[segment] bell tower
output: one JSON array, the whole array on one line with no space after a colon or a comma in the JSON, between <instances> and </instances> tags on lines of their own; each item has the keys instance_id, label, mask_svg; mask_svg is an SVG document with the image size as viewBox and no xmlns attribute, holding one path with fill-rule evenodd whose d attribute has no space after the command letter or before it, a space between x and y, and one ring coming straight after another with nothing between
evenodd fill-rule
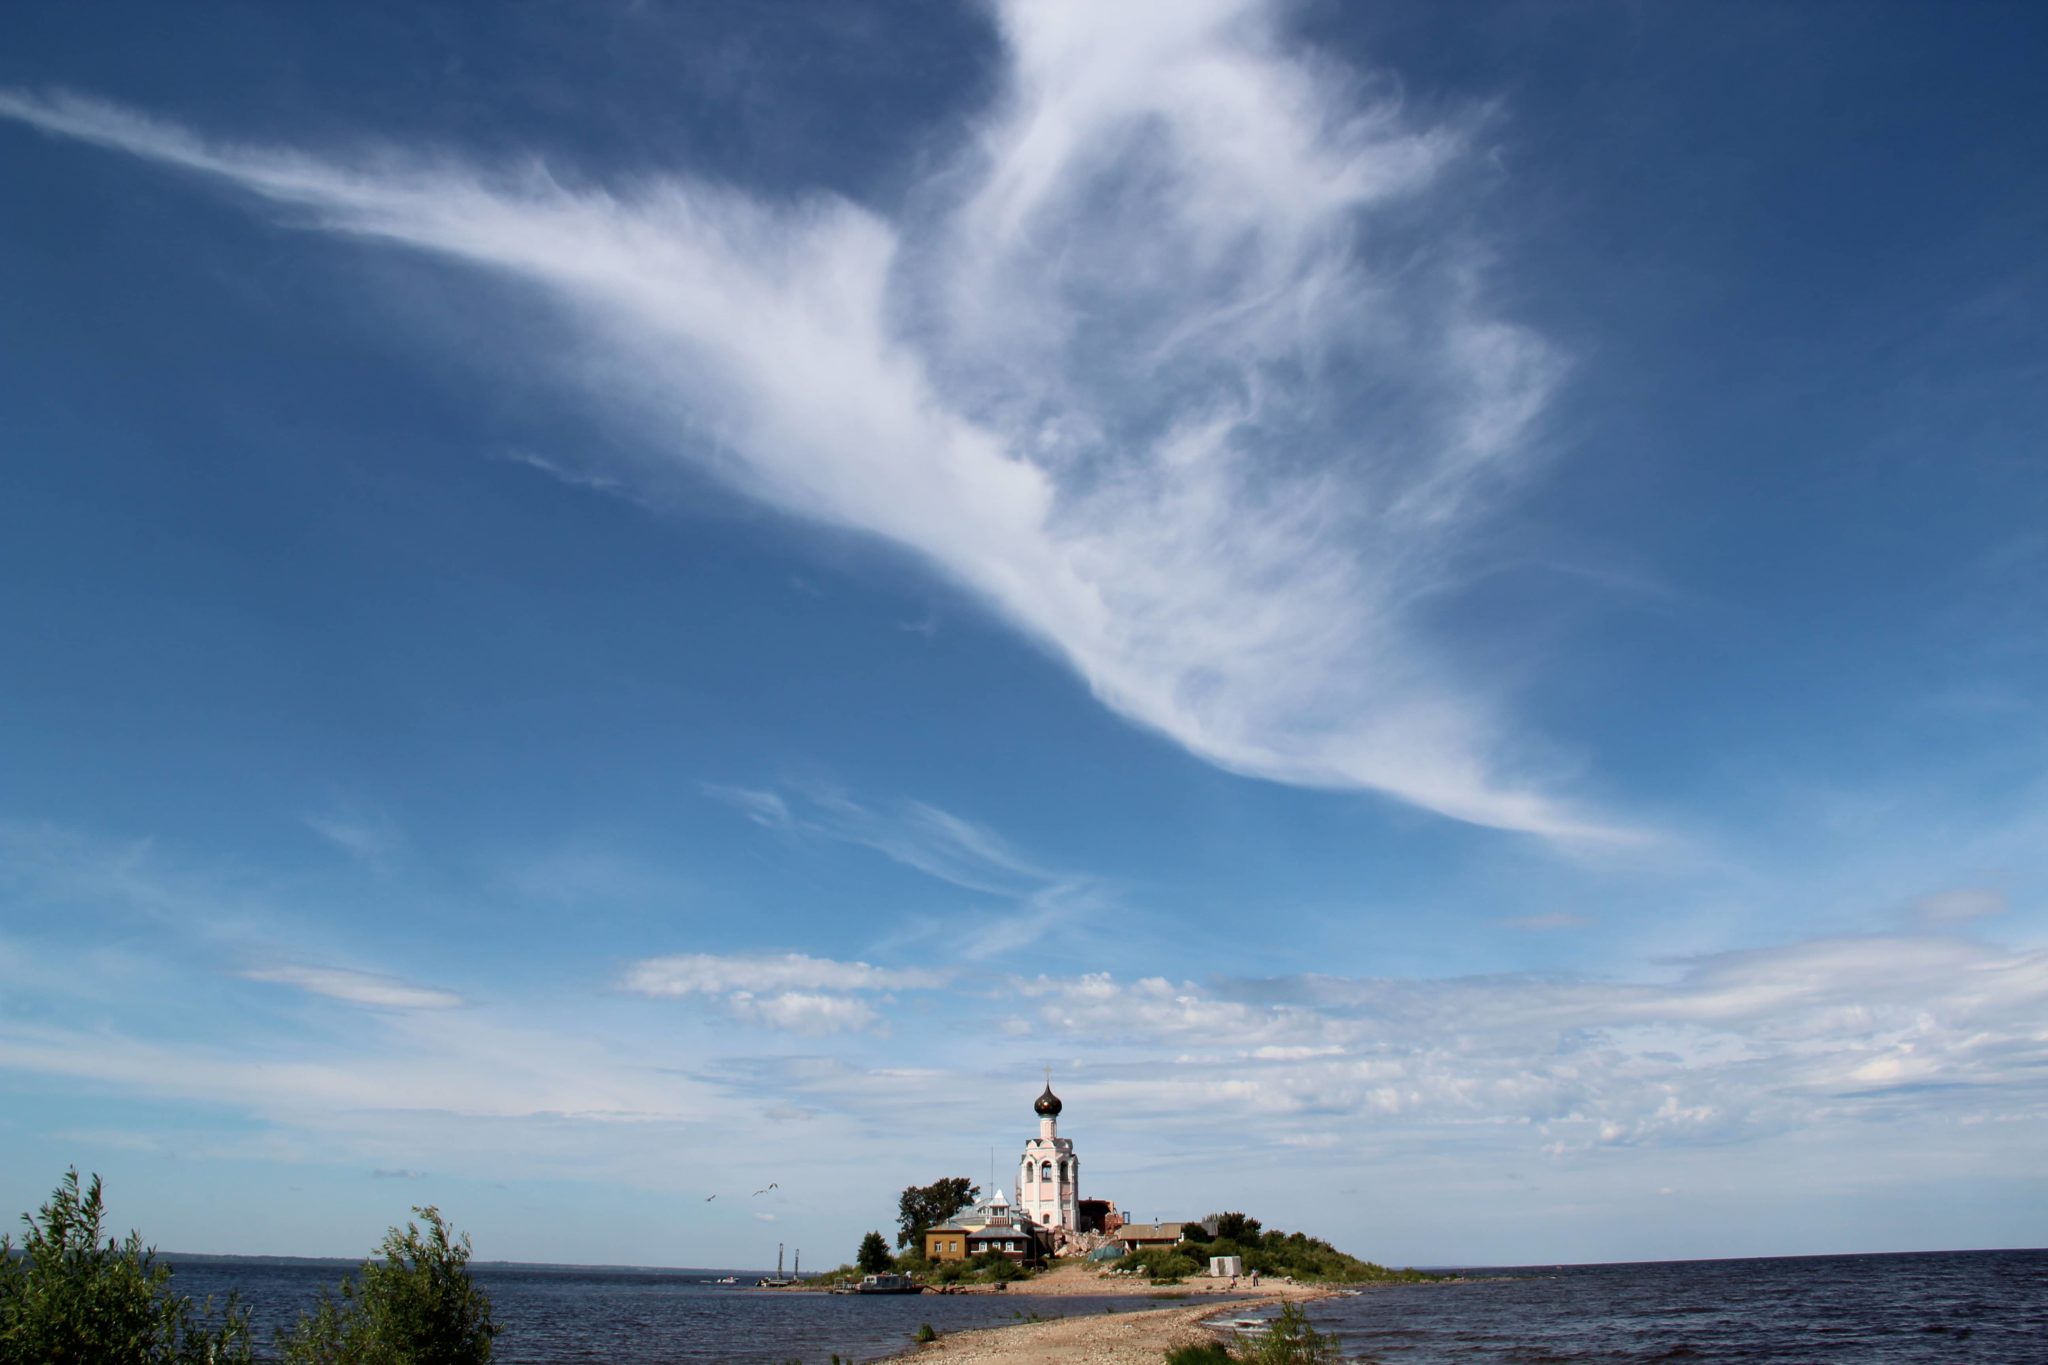
<instances>
[{"instance_id":1,"label":"bell tower","mask_svg":"<svg viewBox=\"0 0 2048 1365\"><path fill-rule=\"evenodd\" d=\"M1058 1120L1064 1105L1051 1089L1048 1070L1045 1088L1032 1107L1039 1120L1038 1135L1026 1142L1019 1168L1017 1208L1043 1227L1078 1230L1078 1159L1071 1140L1058 1136Z\"/></svg>"}]
</instances>

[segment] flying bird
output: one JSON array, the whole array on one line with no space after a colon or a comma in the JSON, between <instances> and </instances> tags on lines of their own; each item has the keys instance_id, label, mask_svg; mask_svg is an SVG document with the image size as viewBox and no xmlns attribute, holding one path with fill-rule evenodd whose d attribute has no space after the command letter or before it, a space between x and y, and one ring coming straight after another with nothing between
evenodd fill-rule
<instances>
[{"instance_id":1,"label":"flying bird","mask_svg":"<svg viewBox=\"0 0 2048 1365\"><path fill-rule=\"evenodd\" d=\"M717 1195L715 1194L706 1197L704 1202L710 1202L716 1199Z\"/></svg>"},{"instance_id":2,"label":"flying bird","mask_svg":"<svg viewBox=\"0 0 2048 1365\"><path fill-rule=\"evenodd\" d=\"M754 1197L772 1190L779 1188L778 1183L772 1182L767 1187L753 1192Z\"/></svg>"}]
</instances>

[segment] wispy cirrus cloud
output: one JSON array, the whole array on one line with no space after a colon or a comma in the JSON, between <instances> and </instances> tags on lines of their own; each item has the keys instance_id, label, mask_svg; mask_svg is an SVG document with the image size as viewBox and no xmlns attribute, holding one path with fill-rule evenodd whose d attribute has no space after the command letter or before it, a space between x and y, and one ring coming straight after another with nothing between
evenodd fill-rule
<instances>
[{"instance_id":1,"label":"wispy cirrus cloud","mask_svg":"<svg viewBox=\"0 0 2048 1365\"><path fill-rule=\"evenodd\" d=\"M943 973L914 968L884 969L860 961L848 962L793 953L742 955L685 954L647 959L632 964L623 976L623 988L635 993L654 996L681 996L732 991L829 990L845 992L936 988L946 983Z\"/></svg>"},{"instance_id":2,"label":"wispy cirrus cloud","mask_svg":"<svg viewBox=\"0 0 2048 1365\"><path fill-rule=\"evenodd\" d=\"M1937 928L1965 923L1970 921L2006 913L2009 907L2008 896L2000 889L1987 887L1959 887L1918 898L1908 908L1910 915L1921 924Z\"/></svg>"},{"instance_id":3,"label":"wispy cirrus cloud","mask_svg":"<svg viewBox=\"0 0 2048 1365\"><path fill-rule=\"evenodd\" d=\"M950 956L977 962L1030 945L1055 932L1074 933L1079 922L1112 904L1099 878L1049 868L1021 851L995 830L929 803L905 800L881 805L856 799L834 788L814 783L773 790L704 784L703 791L764 827L863 847L940 883L1006 903L991 912L960 908L941 916L906 913L895 918L888 936L875 946L878 951L895 951L943 937Z\"/></svg>"},{"instance_id":4,"label":"wispy cirrus cloud","mask_svg":"<svg viewBox=\"0 0 2048 1365\"><path fill-rule=\"evenodd\" d=\"M315 833L351 857L372 866L381 866L399 850L403 842L402 835L390 817L382 811L356 802L334 804L330 809L303 816L303 823Z\"/></svg>"},{"instance_id":5,"label":"wispy cirrus cloud","mask_svg":"<svg viewBox=\"0 0 2048 1365\"><path fill-rule=\"evenodd\" d=\"M778 790L708 784L701 786L706 795L735 808L756 824L825 838L874 850L898 864L958 888L998 896L1021 896L1065 878L1040 867L993 830L934 805L912 800L878 806L819 783L796 784Z\"/></svg>"},{"instance_id":6,"label":"wispy cirrus cloud","mask_svg":"<svg viewBox=\"0 0 2048 1365\"><path fill-rule=\"evenodd\" d=\"M795 953L742 955L685 954L645 959L631 964L621 978L621 988L637 995L671 998L703 997L716 1000L736 1019L763 1027L813 1035L870 1030L883 1022L879 1013L861 994L902 990L934 990L948 984L946 973L914 968L884 969L860 961L846 962Z\"/></svg>"},{"instance_id":7,"label":"wispy cirrus cloud","mask_svg":"<svg viewBox=\"0 0 2048 1365\"><path fill-rule=\"evenodd\" d=\"M379 1009L434 1010L459 1008L466 1003L462 996L448 991L409 983L396 978L346 969L290 964L281 964L242 971L239 975L248 980L291 986L310 993L353 1004Z\"/></svg>"},{"instance_id":8,"label":"wispy cirrus cloud","mask_svg":"<svg viewBox=\"0 0 2048 1365\"><path fill-rule=\"evenodd\" d=\"M956 133L957 154L888 213L824 193L766 198L679 174L604 190L576 188L539 166L497 171L387 151L346 158L208 141L178 126L80 96L0 92L0 115L231 183L315 228L437 254L556 300L598 398L639 412L654 456L693 464L792 516L855 529L902 547L1071 667L1109 708L1225 768L1290 784L1378 792L1465 821L1582 842L1625 832L1555 796L1522 769L1496 701L1433 644L1429 604L1452 588L1471 533L1526 465L1530 430L1562 368L1554 348L1488 307L1480 254L1458 246L1458 170L1472 153L1464 129L1418 122L1391 91L1302 51L1263 0L1172 0L1116 10L1017 0L996 7L1006 69L986 115Z\"/></svg>"}]
</instances>

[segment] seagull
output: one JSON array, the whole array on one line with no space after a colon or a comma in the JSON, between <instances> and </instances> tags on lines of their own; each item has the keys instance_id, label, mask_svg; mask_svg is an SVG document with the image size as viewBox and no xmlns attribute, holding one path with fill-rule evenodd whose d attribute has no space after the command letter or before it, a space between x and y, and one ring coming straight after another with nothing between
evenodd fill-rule
<instances>
[{"instance_id":1,"label":"seagull","mask_svg":"<svg viewBox=\"0 0 2048 1365\"><path fill-rule=\"evenodd\" d=\"M779 1184L775 1182L771 1182L769 1186L753 1192L753 1196L758 1196L772 1190L779 1188Z\"/></svg>"},{"instance_id":2,"label":"seagull","mask_svg":"<svg viewBox=\"0 0 2048 1365\"><path fill-rule=\"evenodd\" d=\"M717 1195L715 1194L706 1197L704 1202L710 1202L716 1199Z\"/></svg>"}]
</instances>

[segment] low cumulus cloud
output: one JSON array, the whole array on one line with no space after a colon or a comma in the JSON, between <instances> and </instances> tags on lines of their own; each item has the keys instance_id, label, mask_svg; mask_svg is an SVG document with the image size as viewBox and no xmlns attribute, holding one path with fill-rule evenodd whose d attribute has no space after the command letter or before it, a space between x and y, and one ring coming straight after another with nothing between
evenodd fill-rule
<instances>
[{"instance_id":1,"label":"low cumulus cloud","mask_svg":"<svg viewBox=\"0 0 2048 1365\"><path fill-rule=\"evenodd\" d=\"M78 95L0 92L0 115L233 184L312 228L431 253L557 302L574 342L517 361L568 364L606 410L638 412L650 457L692 464L794 517L856 530L900 547L1071 668L1108 708L1226 769L1302 786L1379 792L1456 819L1578 842L1627 836L1548 790L1483 686L1441 653L1429 611L1455 590L1474 531L1526 470L1532 428L1564 367L1554 348L1489 305L1482 252L1460 245L1461 183L1477 156L1465 128L1414 118L1391 87L1302 49L1266 0L1159 0L1114 8L1009 0L993 8L1006 60L985 112L951 134L955 151L889 209L821 193L761 196L680 173L597 190L533 165L504 171L373 148L354 158L210 141L180 126ZM642 480L647 467L620 465L578 479Z\"/></svg>"}]
</instances>

